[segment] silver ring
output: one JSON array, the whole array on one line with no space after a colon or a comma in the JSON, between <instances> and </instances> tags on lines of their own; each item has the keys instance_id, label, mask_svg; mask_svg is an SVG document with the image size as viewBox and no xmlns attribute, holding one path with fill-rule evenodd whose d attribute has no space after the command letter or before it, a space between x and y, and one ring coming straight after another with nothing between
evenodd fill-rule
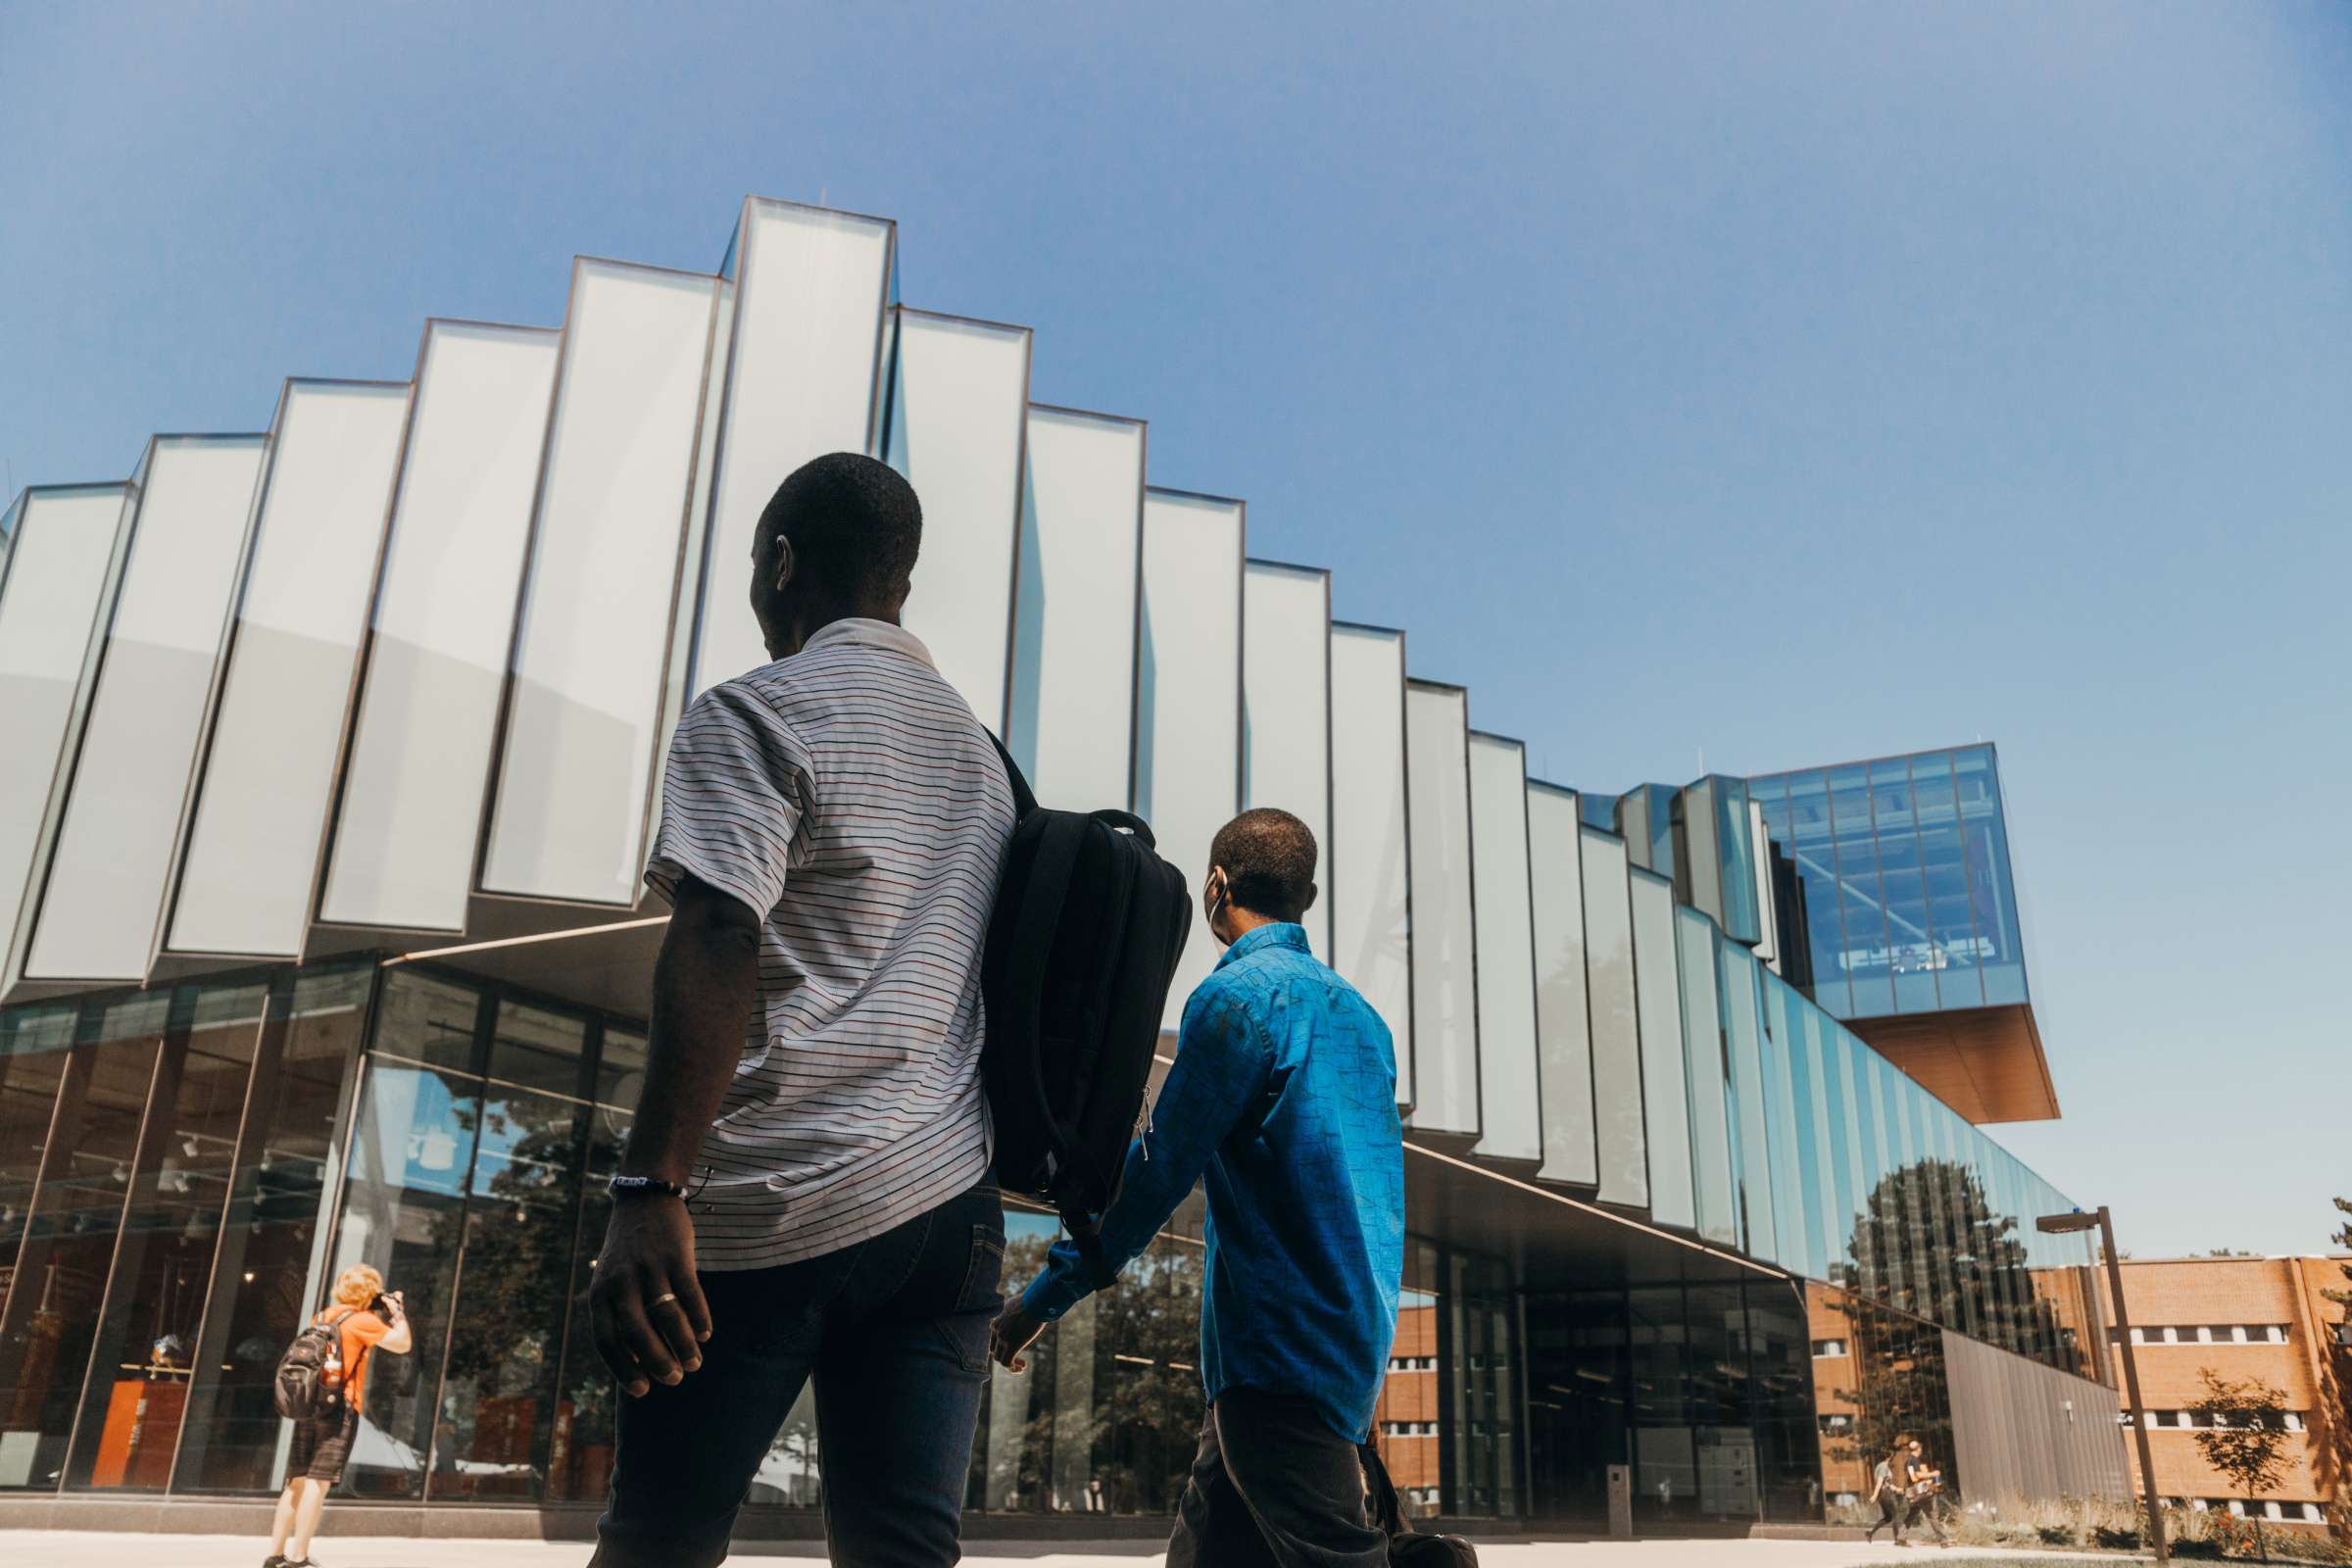
<instances>
[{"instance_id":1,"label":"silver ring","mask_svg":"<svg viewBox=\"0 0 2352 1568\"><path fill-rule=\"evenodd\" d=\"M678 1297L673 1293L666 1293L654 1298L650 1305L658 1306L662 1304L678 1301Z\"/></svg>"}]
</instances>

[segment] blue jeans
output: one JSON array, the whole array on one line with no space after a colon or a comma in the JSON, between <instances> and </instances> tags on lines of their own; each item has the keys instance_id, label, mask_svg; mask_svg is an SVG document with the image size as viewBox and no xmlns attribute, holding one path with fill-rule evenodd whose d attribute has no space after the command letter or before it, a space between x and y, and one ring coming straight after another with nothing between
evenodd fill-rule
<instances>
[{"instance_id":1,"label":"blue jeans","mask_svg":"<svg viewBox=\"0 0 2352 1568\"><path fill-rule=\"evenodd\" d=\"M735 1519L759 1468L804 1385L814 1380L827 1538L832 1562L861 1568L946 1568L959 1556L959 1522L979 1406L987 1379L989 1330L1000 1305L1004 1223L994 1178L872 1240L812 1259L762 1270L701 1274L714 1326L698 1372L620 1404L615 1466L592 1568L709 1568L724 1560Z\"/></svg>"}]
</instances>

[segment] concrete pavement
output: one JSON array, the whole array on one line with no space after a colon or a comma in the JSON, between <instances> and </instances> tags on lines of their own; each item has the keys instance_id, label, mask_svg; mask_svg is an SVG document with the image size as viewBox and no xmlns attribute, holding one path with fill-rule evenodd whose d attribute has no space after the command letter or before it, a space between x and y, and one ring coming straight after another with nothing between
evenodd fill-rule
<instances>
[{"instance_id":1,"label":"concrete pavement","mask_svg":"<svg viewBox=\"0 0 2352 1568\"><path fill-rule=\"evenodd\" d=\"M1700 1540L1623 1543L1517 1542L1480 1545L1482 1568L1857 1568L1868 1564L2040 1554L1930 1547L1901 1550L1856 1543ZM0 1562L15 1568L252 1568L261 1561L266 1542L215 1536L0 1531ZM324 1568L581 1568L589 1549L579 1543L321 1537L316 1551ZM964 1559L967 1568L1148 1568L1162 1557L1157 1544L1088 1544L977 1542ZM731 1559L740 1563L771 1559L823 1561L823 1547L817 1543L755 1543ZM2115 1563L2128 1559L2050 1553L2053 1561Z\"/></svg>"}]
</instances>

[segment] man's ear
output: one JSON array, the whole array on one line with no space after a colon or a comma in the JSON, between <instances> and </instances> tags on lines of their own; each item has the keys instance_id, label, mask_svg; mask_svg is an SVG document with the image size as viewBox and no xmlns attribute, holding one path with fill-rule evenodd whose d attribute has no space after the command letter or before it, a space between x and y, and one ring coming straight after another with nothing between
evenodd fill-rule
<instances>
[{"instance_id":1,"label":"man's ear","mask_svg":"<svg viewBox=\"0 0 2352 1568\"><path fill-rule=\"evenodd\" d=\"M771 583L774 590L780 592L786 588L794 572L796 563L792 544L787 536L780 533L775 538L775 559L772 570Z\"/></svg>"},{"instance_id":2,"label":"man's ear","mask_svg":"<svg viewBox=\"0 0 2352 1568\"><path fill-rule=\"evenodd\" d=\"M1319 894L1319 887L1311 882L1306 892L1306 897L1301 906L1301 914L1312 908Z\"/></svg>"}]
</instances>

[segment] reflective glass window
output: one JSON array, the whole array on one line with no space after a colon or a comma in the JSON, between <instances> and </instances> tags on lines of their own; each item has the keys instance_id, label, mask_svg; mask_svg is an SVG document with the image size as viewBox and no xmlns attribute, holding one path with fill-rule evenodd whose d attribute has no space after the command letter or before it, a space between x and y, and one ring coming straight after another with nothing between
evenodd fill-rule
<instances>
[{"instance_id":1,"label":"reflective glass window","mask_svg":"<svg viewBox=\"0 0 2352 1568\"><path fill-rule=\"evenodd\" d=\"M1743 1244L1752 1254L1767 1259L1778 1257L1779 1250L1770 1161L1770 1133L1760 1013L1759 966L1746 949L1726 939L1718 943L1726 1025L1726 1057L1732 1101L1733 1153L1737 1192L1736 1207L1740 1219Z\"/></svg>"},{"instance_id":2,"label":"reflective glass window","mask_svg":"<svg viewBox=\"0 0 2352 1568\"><path fill-rule=\"evenodd\" d=\"M1661 1223L1695 1228L1696 1217L1675 911L1670 881L1653 873L1633 870L1629 878L1632 917L1632 949L1642 1079L1643 1131L1648 1152L1649 1203L1652 1217ZM1592 833L1584 842L1589 877L1596 865L1611 869L1626 854L1621 842Z\"/></svg>"},{"instance_id":3,"label":"reflective glass window","mask_svg":"<svg viewBox=\"0 0 2352 1568\"><path fill-rule=\"evenodd\" d=\"M1836 1018L1854 1017L1854 1003L1846 965L1843 960L1842 901L1837 874L1837 846L1827 773L1811 772L1786 775L1788 835L1783 842L1793 861L1803 893L1813 997Z\"/></svg>"},{"instance_id":4,"label":"reflective glass window","mask_svg":"<svg viewBox=\"0 0 2352 1568\"><path fill-rule=\"evenodd\" d=\"M1514 1304L1508 1267L1498 1261L1462 1253L1450 1253L1448 1305L1451 1331L1446 1350L1449 1404L1446 1435L1451 1451L1451 1487L1446 1511L1461 1517L1508 1517L1518 1512L1518 1423L1520 1377Z\"/></svg>"},{"instance_id":5,"label":"reflective glass window","mask_svg":"<svg viewBox=\"0 0 2352 1568\"><path fill-rule=\"evenodd\" d=\"M536 1500L549 1464L565 1307L573 1292L574 1243L582 1180L585 1108L577 1100L524 1090L493 1079L481 1091L478 1133L464 1220L465 1260L449 1318L451 1326L431 1446L430 1496L436 1499ZM561 1030L575 1060L583 1026L533 1010L531 1052L539 1059L561 1059L553 1037ZM494 1067L511 1032L520 1032L508 1004L493 1051Z\"/></svg>"},{"instance_id":6,"label":"reflective glass window","mask_svg":"<svg viewBox=\"0 0 2352 1568\"><path fill-rule=\"evenodd\" d=\"M1837 843L1835 863L1841 908L1842 942L1841 963L1852 986L1854 1016L1869 1017L1892 1012L1889 948L1885 899L1875 841L1867 768L1857 763L1829 770L1830 807Z\"/></svg>"},{"instance_id":7,"label":"reflective glass window","mask_svg":"<svg viewBox=\"0 0 2352 1568\"><path fill-rule=\"evenodd\" d=\"M104 1291L137 1159L140 1128L168 1020L172 992L158 992L85 1003L56 1106L55 1133L41 1158L38 1180L0 1322L0 1488L55 1490L64 1476L67 1444L88 1367Z\"/></svg>"},{"instance_id":8,"label":"reflective glass window","mask_svg":"<svg viewBox=\"0 0 2352 1568\"><path fill-rule=\"evenodd\" d=\"M1763 1045L1766 1109L1778 1260L1796 1273L1819 1277L1818 1247L1808 1246L1811 1200L1809 1138L1804 1137L1806 1112L1799 1045L1792 1038L1788 1006L1792 994L1766 970L1758 976L1765 1004Z\"/></svg>"},{"instance_id":9,"label":"reflective glass window","mask_svg":"<svg viewBox=\"0 0 2352 1568\"><path fill-rule=\"evenodd\" d=\"M1962 750L1954 755L1957 807L1964 843L1974 926L1985 1000L1989 1004L2011 1004L2028 1000L2018 910L1993 749L1985 745Z\"/></svg>"},{"instance_id":10,"label":"reflective glass window","mask_svg":"<svg viewBox=\"0 0 2352 1568\"><path fill-rule=\"evenodd\" d=\"M162 1492L169 1481L185 1409L268 989L264 984L180 988L167 1031L133 1168L104 1305L98 1316L67 1484L76 1488Z\"/></svg>"},{"instance_id":11,"label":"reflective glass window","mask_svg":"<svg viewBox=\"0 0 2352 1568\"><path fill-rule=\"evenodd\" d=\"M1889 969L1895 1007L1898 1012L1932 1011L1937 1004L1936 973L1939 960L1929 909L1909 760L1898 757L1869 763L1871 808L1879 853L1883 894L1889 944Z\"/></svg>"},{"instance_id":12,"label":"reflective glass window","mask_svg":"<svg viewBox=\"0 0 2352 1568\"><path fill-rule=\"evenodd\" d=\"M1698 1229L1703 1236L1730 1247L1740 1243L1726 1069L1726 1040L1716 949L1719 939L1712 921L1692 908L1676 907L1683 1011L1685 1054L1692 1144Z\"/></svg>"},{"instance_id":13,"label":"reflective glass window","mask_svg":"<svg viewBox=\"0 0 2352 1568\"><path fill-rule=\"evenodd\" d=\"M1947 1009L1982 1005L1984 995L1971 904L1966 843L1957 812L1952 759L1947 753L1932 753L1910 758L1911 797L1916 819L1927 913L1925 923L1932 936L1938 1005Z\"/></svg>"},{"instance_id":14,"label":"reflective glass window","mask_svg":"<svg viewBox=\"0 0 2352 1568\"><path fill-rule=\"evenodd\" d=\"M1716 850L1725 931L1733 940L1751 945L1762 939L1761 908L1755 878L1755 848L1751 833L1748 787L1744 781L1727 776L1713 779L1716 819Z\"/></svg>"},{"instance_id":15,"label":"reflective glass window","mask_svg":"<svg viewBox=\"0 0 2352 1568\"><path fill-rule=\"evenodd\" d=\"M456 1319L458 1278L466 1223L466 1198L487 1118L482 1080L461 1067L422 1064L461 1056L472 1062L480 1001L470 989L404 968L386 976L361 1096L330 1265L322 1279L356 1262L371 1263L407 1301L416 1349L406 1356L378 1355L368 1372L361 1435L341 1491L358 1496L421 1498L436 1441L454 1442L457 1430L437 1422L439 1364ZM510 1150L525 1133L499 1108L502 1127L486 1135Z\"/></svg>"},{"instance_id":16,"label":"reflective glass window","mask_svg":"<svg viewBox=\"0 0 2352 1568\"><path fill-rule=\"evenodd\" d=\"M317 1297L324 1244L323 1227L339 1168L340 1151L335 1138L347 1073L357 1060L371 979L370 969L320 967L275 981L258 1042L250 1095L221 1221L202 1337L195 1348L182 1438L172 1483L173 1492L270 1492L279 1485L285 1429L272 1397L276 1361Z\"/></svg>"},{"instance_id":17,"label":"reflective glass window","mask_svg":"<svg viewBox=\"0 0 2352 1568\"><path fill-rule=\"evenodd\" d=\"M79 1006L78 1003L26 1005L0 1011L0 1262L12 1274L22 1242L75 1035Z\"/></svg>"}]
</instances>

